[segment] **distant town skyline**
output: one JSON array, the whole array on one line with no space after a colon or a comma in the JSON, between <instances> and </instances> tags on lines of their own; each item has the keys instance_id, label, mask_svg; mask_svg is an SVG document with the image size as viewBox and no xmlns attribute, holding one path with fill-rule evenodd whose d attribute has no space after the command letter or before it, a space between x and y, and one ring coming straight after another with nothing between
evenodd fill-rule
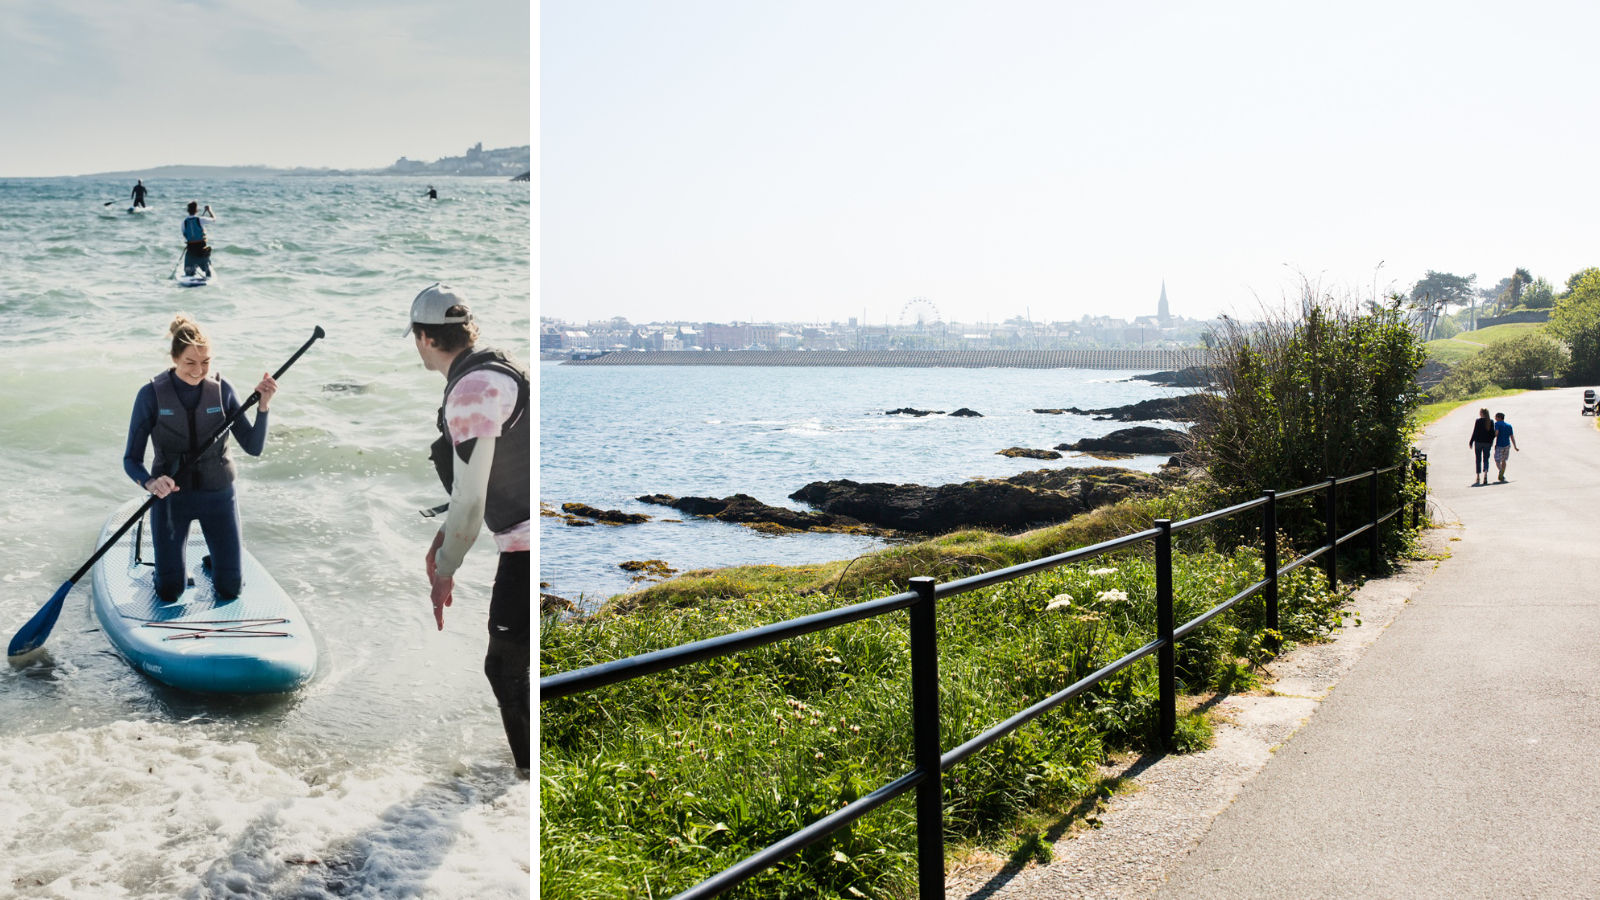
<instances>
[{"instance_id":1,"label":"distant town skyline","mask_svg":"<svg viewBox=\"0 0 1600 900\"><path fill-rule=\"evenodd\" d=\"M1583 214L1595 185L1587 149L1600 137L1600 123L1584 115L1600 86L1600 63L1585 42L1600 23L1600 7L1421 7L1360 1L1331 7L1251 3L1209 8L1167 1L1135 6L1074 4L744 3L696 0L661 6L601 1L545 4L541 25L541 184L539 313L581 320L591 310L646 320L660 312L698 320L886 318L919 295L964 321L1020 314L1067 321L1087 313L1146 314L1165 278L1173 313L1202 318L1297 298L1303 278L1337 292L1405 292L1430 270L1475 275L1489 284L1523 266L1555 283L1600 260ZM1538 35L1538 49L1507 51L1508 33Z\"/></svg>"},{"instance_id":2,"label":"distant town skyline","mask_svg":"<svg viewBox=\"0 0 1600 900\"><path fill-rule=\"evenodd\" d=\"M48 177L135 170L171 164L366 169L388 167L398 156L438 160L480 140L489 148L532 144L531 6L518 0L419 0L252 3L247 0L6 0L0 8L0 101L5 137L0 143L0 177Z\"/></svg>"}]
</instances>

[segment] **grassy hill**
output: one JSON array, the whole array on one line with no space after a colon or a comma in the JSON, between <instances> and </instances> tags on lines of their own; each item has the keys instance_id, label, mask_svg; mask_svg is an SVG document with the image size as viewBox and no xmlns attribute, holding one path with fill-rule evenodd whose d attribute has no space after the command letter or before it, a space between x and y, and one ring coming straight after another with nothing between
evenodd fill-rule
<instances>
[{"instance_id":1,"label":"grassy hill","mask_svg":"<svg viewBox=\"0 0 1600 900\"><path fill-rule=\"evenodd\" d=\"M1546 327L1543 323L1515 323L1499 325L1458 334L1452 338L1430 341L1425 344L1430 359L1452 366L1481 352L1486 346L1530 333L1540 331Z\"/></svg>"}]
</instances>

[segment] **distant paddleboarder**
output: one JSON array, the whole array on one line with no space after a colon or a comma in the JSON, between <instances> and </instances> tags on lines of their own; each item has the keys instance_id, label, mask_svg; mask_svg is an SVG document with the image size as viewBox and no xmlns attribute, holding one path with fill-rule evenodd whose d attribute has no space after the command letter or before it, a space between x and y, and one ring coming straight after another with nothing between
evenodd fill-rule
<instances>
[{"instance_id":1,"label":"distant paddleboarder","mask_svg":"<svg viewBox=\"0 0 1600 900\"><path fill-rule=\"evenodd\" d=\"M437 192L434 187L430 185L428 187L425 195L427 199L438 200Z\"/></svg>"},{"instance_id":2,"label":"distant paddleboarder","mask_svg":"<svg viewBox=\"0 0 1600 900\"><path fill-rule=\"evenodd\" d=\"M208 339L198 324L180 313L169 324L171 367L155 376L137 393L125 451L124 472L157 499L150 509L151 539L154 551L156 593L163 602L180 599L187 586L185 550L192 521L199 521L206 541L215 593L223 600L238 598L242 585L240 524L234 485L237 470L229 453L227 436L211 446L179 482L171 477L241 403L230 382L211 372L212 357ZM270 373L255 388L261 395L254 424L241 414L230 427L230 434L252 457L261 455L268 429L268 407L278 387ZM146 444L154 444L154 457L149 470L144 463Z\"/></svg>"},{"instance_id":3,"label":"distant paddleboarder","mask_svg":"<svg viewBox=\"0 0 1600 900\"><path fill-rule=\"evenodd\" d=\"M207 278L213 277L213 273L209 260L211 252L205 227L206 223L215 223L217 220L210 206L206 205L202 214L197 212L198 206L197 201L190 201L187 205L188 216L183 220L182 231L186 244L184 263L184 272L186 276L193 276L197 269L202 270Z\"/></svg>"},{"instance_id":4,"label":"distant paddleboarder","mask_svg":"<svg viewBox=\"0 0 1600 900\"><path fill-rule=\"evenodd\" d=\"M488 617L489 640L484 669L498 703L516 767L524 776L530 768L530 668L531 570L529 417L529 382L526 369L499 350L475 348L478 329L465 302L446 285L436 284L423 290L413 301L408 328L425 368L440 373L447 381L437 419L439 434L429 455L450 498L447 518L426 552L425 564L436 621L442 631L444 608L452 603L454 575L485 523L491 531L499 554Z\"/></svg>"},{"instance_id":5,"label":"distant paddleboarder","mask_svg":"<svg viewBox=\"0 0 1600 900\"><path fill-rule=\"evenodd\" d=\"M133 208L137 209L146 207L145 198L147 190L142 183L142 179L139 179L132 190Z\"/></svg>"}]
</instances>

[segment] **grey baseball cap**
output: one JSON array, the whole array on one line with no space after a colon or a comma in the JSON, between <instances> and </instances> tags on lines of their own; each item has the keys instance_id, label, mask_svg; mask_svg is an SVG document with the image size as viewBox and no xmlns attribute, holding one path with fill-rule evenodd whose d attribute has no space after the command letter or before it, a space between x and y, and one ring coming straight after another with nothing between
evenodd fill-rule
<instances>
[{"instance_id":1,"label":"grey baseball cap","mask_svg":"<svg viewBox=\"0 0 1600 900\"><path fill-rule=\"evenodd\" d=\"M468 308L466 302L454 292L452 288L441 283L436 283L422 290L415 298L411 307L408 327L402 336L409 335L414 324L429 325L458 324L470 322L472 318L470 311L463 315L448 315L448 310L454 306Z\"/></svg>"}]
</instances>

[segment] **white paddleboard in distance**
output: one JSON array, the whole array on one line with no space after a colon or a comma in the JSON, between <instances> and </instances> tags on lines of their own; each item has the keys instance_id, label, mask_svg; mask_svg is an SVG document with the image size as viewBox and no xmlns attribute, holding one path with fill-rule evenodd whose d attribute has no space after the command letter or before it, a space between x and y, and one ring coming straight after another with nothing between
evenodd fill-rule
<instances>
[{"instance_id":1,"label":"white paddleboard in distance","mask_svg":"<svg viewBox=\"0 0 1600 900\"><path fill-rule=\"evenodd\" d=\"M92 605L105 634L133 667L166 684L196 692L252 694L289 692L307 683L315 673L319 656L309 623L291 598L246 548L242 555L243 587L235 600L219 599L200 563L208 548L197 523L190 528L185 559L192 585L173 603L162 603L155 593L153 555L146 518L144 526L129 530L92 568ZM101 545L145 503L143 498L129 501L108 518L96 545ZM143 530L141 554L135 553L135 539Z\"/></svg>"},{"instance_id":2,"label":"white paddleboard in distance","mask_svg":"<svg viewBox=\"0 0 1600 900\"><path fill-rule=\"evenodd\" d=\"M127 210L128 213L133 214L142 214L150 211L151 207L147 206L143 207L136 207L130 206Z\"/></svg>"}]
</instances>

